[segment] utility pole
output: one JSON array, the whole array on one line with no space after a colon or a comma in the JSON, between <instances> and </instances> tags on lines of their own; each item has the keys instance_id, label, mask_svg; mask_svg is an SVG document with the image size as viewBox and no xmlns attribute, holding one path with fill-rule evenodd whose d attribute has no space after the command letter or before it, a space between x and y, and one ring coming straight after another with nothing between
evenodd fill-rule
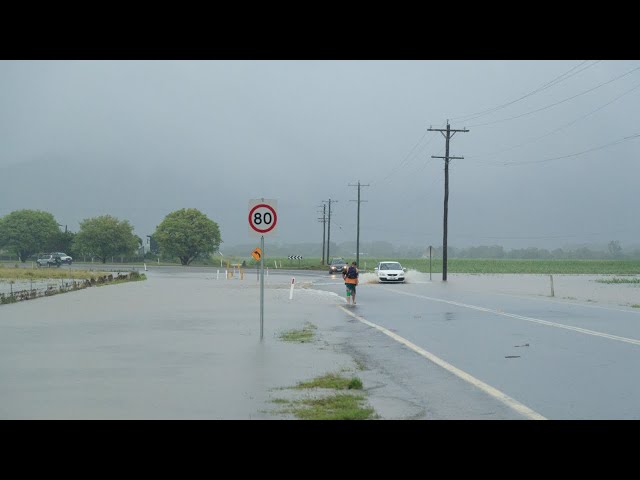
<instances>
[{"instance_id":1,"label":"utility pole","mask_svg":"<svg viewBox=\"0 0 640 480\"><path fill-rule=\"evenodd\" d=\"M445 183L444 206L443 233L443 281L447 281L447 235L448 213L448 200L449 192L448 188L449 176L449 161L453 159L462 159L465 157L449 157L449 143L454 134L458 132L466 132L470 131L466 129L456 130L450 128L449 121L447 118L446 129L437 129L429 128L428 131L440 131L446 140L446 151L444 157L438 156L432 156L432 158L443 158L445 161Z\"/></svg>"},{"instance_id":2,"label":"utility pole","mask_svg":"<svg viewBox=\"0 0 640 480\"><path fill-rule=\"evenodd\" d=\"M337 201L329 199L328 201L323 201L324 203L328 203L328 213L327 240L327 252L326 259L328 263L330 260L330 254L329 256L330 248L330 236L331 214L331 203L337 203Z\"/></svg>"},{"instance_id":3,"label":"utility pole","mask_svg":"<svg viewBox=\"0 0 640 480\"><path fill-rule=\"evenodd\" d=\"M322 218L317 219L323 223L323 229L322 250L322 265L325 265L325 242L326 220L326 205L322 205L323 209L323 214Z\"/></svg>"},{"instance_id":4,"label":"utility pole","mask_svg":"<svg viewBox=\"0 0 640 480\"><path fill-rule=\"evenodd\" d=\"M357 185L349 184L349 186L358 186L358 196L357 200L349 200L358 202L357 211L357 230L356 253L356 262L358 267L360 267L359 256L359 242L360 234L359 236L360 224L360 203L367 200L360 200L360 186L369 186L369 184L363 185L358 181Z\"/></svg>"}]
</instances>

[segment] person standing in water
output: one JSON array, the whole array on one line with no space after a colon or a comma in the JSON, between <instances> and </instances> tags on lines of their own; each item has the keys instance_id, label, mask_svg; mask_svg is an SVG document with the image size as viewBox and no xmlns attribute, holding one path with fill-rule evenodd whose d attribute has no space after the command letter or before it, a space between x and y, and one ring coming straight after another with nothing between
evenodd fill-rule
<instances>
[{"instance_id":1,"label":"person standing in water","mask_svg":"<svg viewBox=\"0 0 640 480\"><path fill-rule=\"evenodd\" d=\"M358 284L358 280L359 272L357 268L357 264L354 260L345 273L344 271L343 278L345 282L346 290L346 295L347 303L355 305L356 303L356 287Z\"/></svg>"}]
</instances>

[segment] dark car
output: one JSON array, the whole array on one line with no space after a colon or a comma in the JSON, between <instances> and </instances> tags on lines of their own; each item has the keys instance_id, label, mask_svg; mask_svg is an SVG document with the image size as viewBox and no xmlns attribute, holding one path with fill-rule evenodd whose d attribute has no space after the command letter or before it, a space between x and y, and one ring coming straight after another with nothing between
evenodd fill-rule
<instances>
[{"instance_id":1,"label":"dark car","mask_svg":"<svg viewBox=\"0 0 640 480\"><path fill-rule=\"evenodd\" d=\"M329 273L332 274L346 272L348 267L347 263L341 258L333 258L329 264Z\"/></svg>"}]
</instances>

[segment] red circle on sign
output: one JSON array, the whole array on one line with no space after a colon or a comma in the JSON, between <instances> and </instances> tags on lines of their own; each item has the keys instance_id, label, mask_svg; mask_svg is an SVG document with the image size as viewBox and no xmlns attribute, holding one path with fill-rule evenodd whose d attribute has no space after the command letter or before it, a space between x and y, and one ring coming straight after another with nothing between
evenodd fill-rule
<instances>
[{"instance_id":1,"label":"red circle on sign","mask_svg":"<svg viewBox=\"0 0 640 480\"><path fill-rule=\"evenodd\" d=\"M266 204L258 204L251 209L249 213L249 217L248 217L251 228L255 231L259 233L267 233L272 230L276 226L277 220L277 215L274 209L270 205ZM259 208L263 208L264 207L271 211L273 218L272 225L265 229L260 229L253 224L252 220L252 216L255 210Z\"/></svg>"}]
</instances>

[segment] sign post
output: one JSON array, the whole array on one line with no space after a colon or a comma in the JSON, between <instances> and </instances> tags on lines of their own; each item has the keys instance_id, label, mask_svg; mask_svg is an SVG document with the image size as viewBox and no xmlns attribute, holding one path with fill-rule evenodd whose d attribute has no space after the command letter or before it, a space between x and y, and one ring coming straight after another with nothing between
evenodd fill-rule
<instances>
[{"instance_id":1,"label":"sign post","mask_svg":"<svg viewBox=\"0 0 640 480\"><path fill-rule=\"evenodd\" d=\"M260 199L253 199L249 200L249 213L248 217L250 234L255 235L259 235L261 239L260 254L260 339L263 340L264 308L264 236L275 231L277 223L277 215L276 211L277 205L277 201L272 199L270 200L262 198Z\"/></svg>"}]
</instances>

